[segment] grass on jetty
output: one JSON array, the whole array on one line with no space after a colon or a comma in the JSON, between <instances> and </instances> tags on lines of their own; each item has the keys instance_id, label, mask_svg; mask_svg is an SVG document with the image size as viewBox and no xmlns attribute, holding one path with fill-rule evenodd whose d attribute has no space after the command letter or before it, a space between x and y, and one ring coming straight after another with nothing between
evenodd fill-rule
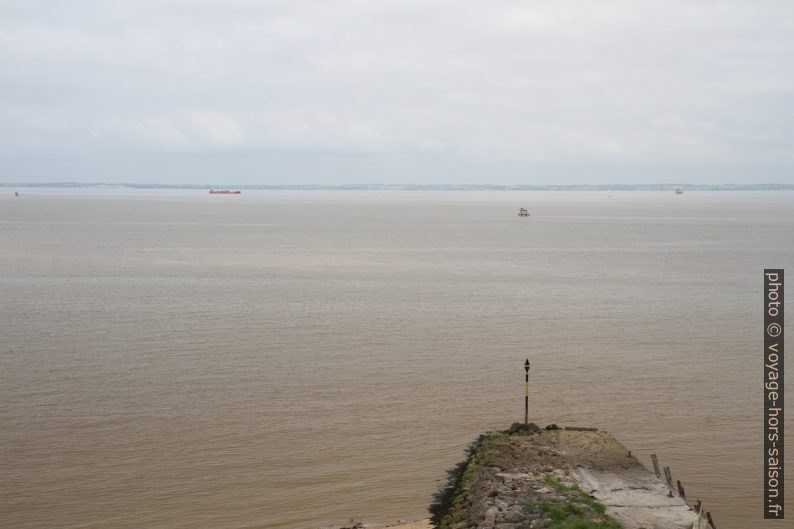
<instances>
[{"instance_id":1,"label":"grass on jetty","mask_svg":"<svg viewBox=\"0 0 794 529\"><path fill-rule=\"evenodd\" d=\"M551 474L544 475L544 481L556 490L561 492L566 491L576 491L581 492L580 487L576 484L571 485L567 485L563 483L555 476Z\"/></svg>"},{"instance_id":2,"label":"grass on jetty","mask_svg":"<svg viewBox=\"0 0 794 529\"><path fill-rule=\"evenodd\" d=\"M524 507L527 512L533 512L537 510L548 516L549 520L543 529L622 529L622 525L615 519L605 514L606 507L580 488L577 484L569 485L562 483L554 475L546 475L543 480L558 492L571 492L576 493L569 496L563 501L552 501L546 500L538 502L528 502Z\"/></svg>"}]
</instances>

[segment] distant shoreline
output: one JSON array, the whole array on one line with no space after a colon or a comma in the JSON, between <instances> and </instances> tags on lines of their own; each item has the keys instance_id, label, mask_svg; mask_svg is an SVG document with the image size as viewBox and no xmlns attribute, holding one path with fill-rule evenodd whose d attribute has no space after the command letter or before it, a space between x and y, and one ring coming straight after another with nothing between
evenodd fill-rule
<instances>
[{"instance_id":1,"label":"distant shoreline","mask_svg":"<svg viewBox=\"0 0 794 529\"><path fill-rule=\"evenodd\" d=\"M794 184L778 184L774 183L754 184L586 184L560 185L502 185L480 184L376 184L304 185L266 185L244 184L235 185L214 183L208 184L176 184L77 182L0 183L0 188L107 188L195 190L221 187L245 190L269 190L346 191L354 190L373 191L617 191L672 191L675 187L687 191L767 191L794 190Z\"/></svg>"}]
</instances>

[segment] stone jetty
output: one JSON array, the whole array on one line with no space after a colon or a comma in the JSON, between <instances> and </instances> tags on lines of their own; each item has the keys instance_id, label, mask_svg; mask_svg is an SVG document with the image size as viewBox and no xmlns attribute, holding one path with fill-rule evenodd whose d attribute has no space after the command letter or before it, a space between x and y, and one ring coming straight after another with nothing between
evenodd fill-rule
<instances>
[{"instance_id":1,"label":"stone jetty","mask_svg":"<svg viewBox=\"0 0 794 529\"><path fill-rule=\"evenodd\" d=\"M627 449L608 433L589 428L558 428L552 425L547 429L516 423L508 431L483 434L472 446L467 460L451 473L449 486L439 492L431 509L434 526L442 529L711 529L701 505L690 507L683 495L683 487L674 487L671 481L644 467Z\"/></svg>"}]
</instances>

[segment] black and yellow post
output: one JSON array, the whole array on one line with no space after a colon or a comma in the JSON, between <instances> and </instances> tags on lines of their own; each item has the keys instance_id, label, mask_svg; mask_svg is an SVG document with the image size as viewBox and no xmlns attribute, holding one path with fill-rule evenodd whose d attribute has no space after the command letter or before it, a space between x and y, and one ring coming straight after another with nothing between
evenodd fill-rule
<instances>
[{"instance_id":1,"label":"black and yellow post","mask_svg":"<svg viewBox=\"0 0 794 529\"><path fill-rule=\"evenodd\" d=\"M527 358L524 365L525 371L525 413L524 424L528 424L528 376L530 367L530 363Z\"/></svg>"}]
</instances>

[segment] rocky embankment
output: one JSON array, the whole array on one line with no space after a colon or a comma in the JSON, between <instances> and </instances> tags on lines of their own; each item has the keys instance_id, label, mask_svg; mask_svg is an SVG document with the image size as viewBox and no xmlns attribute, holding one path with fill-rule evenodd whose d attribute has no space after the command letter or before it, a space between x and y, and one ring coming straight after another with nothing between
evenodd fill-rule
<instances>
[{"instance_id":1,"label":"rocky embankment","mask_svg":"<svg viewBox=\"0 0 794 529\"><path fill-rule=\"evenodd\" d=\"M591 429L563 429L541 430L534 425L515 424L509 431L483 434L472 447L468 459L456 471L452 471L450 486L438 494L436 503L431 507L434 524L440 529L691 529L698 529L698 516L683 499L673 494L665 483L645 467L622 445L609 434ZM705 522L701 522L700 529L706 529Z\"/></svg>"}]
</instances>

